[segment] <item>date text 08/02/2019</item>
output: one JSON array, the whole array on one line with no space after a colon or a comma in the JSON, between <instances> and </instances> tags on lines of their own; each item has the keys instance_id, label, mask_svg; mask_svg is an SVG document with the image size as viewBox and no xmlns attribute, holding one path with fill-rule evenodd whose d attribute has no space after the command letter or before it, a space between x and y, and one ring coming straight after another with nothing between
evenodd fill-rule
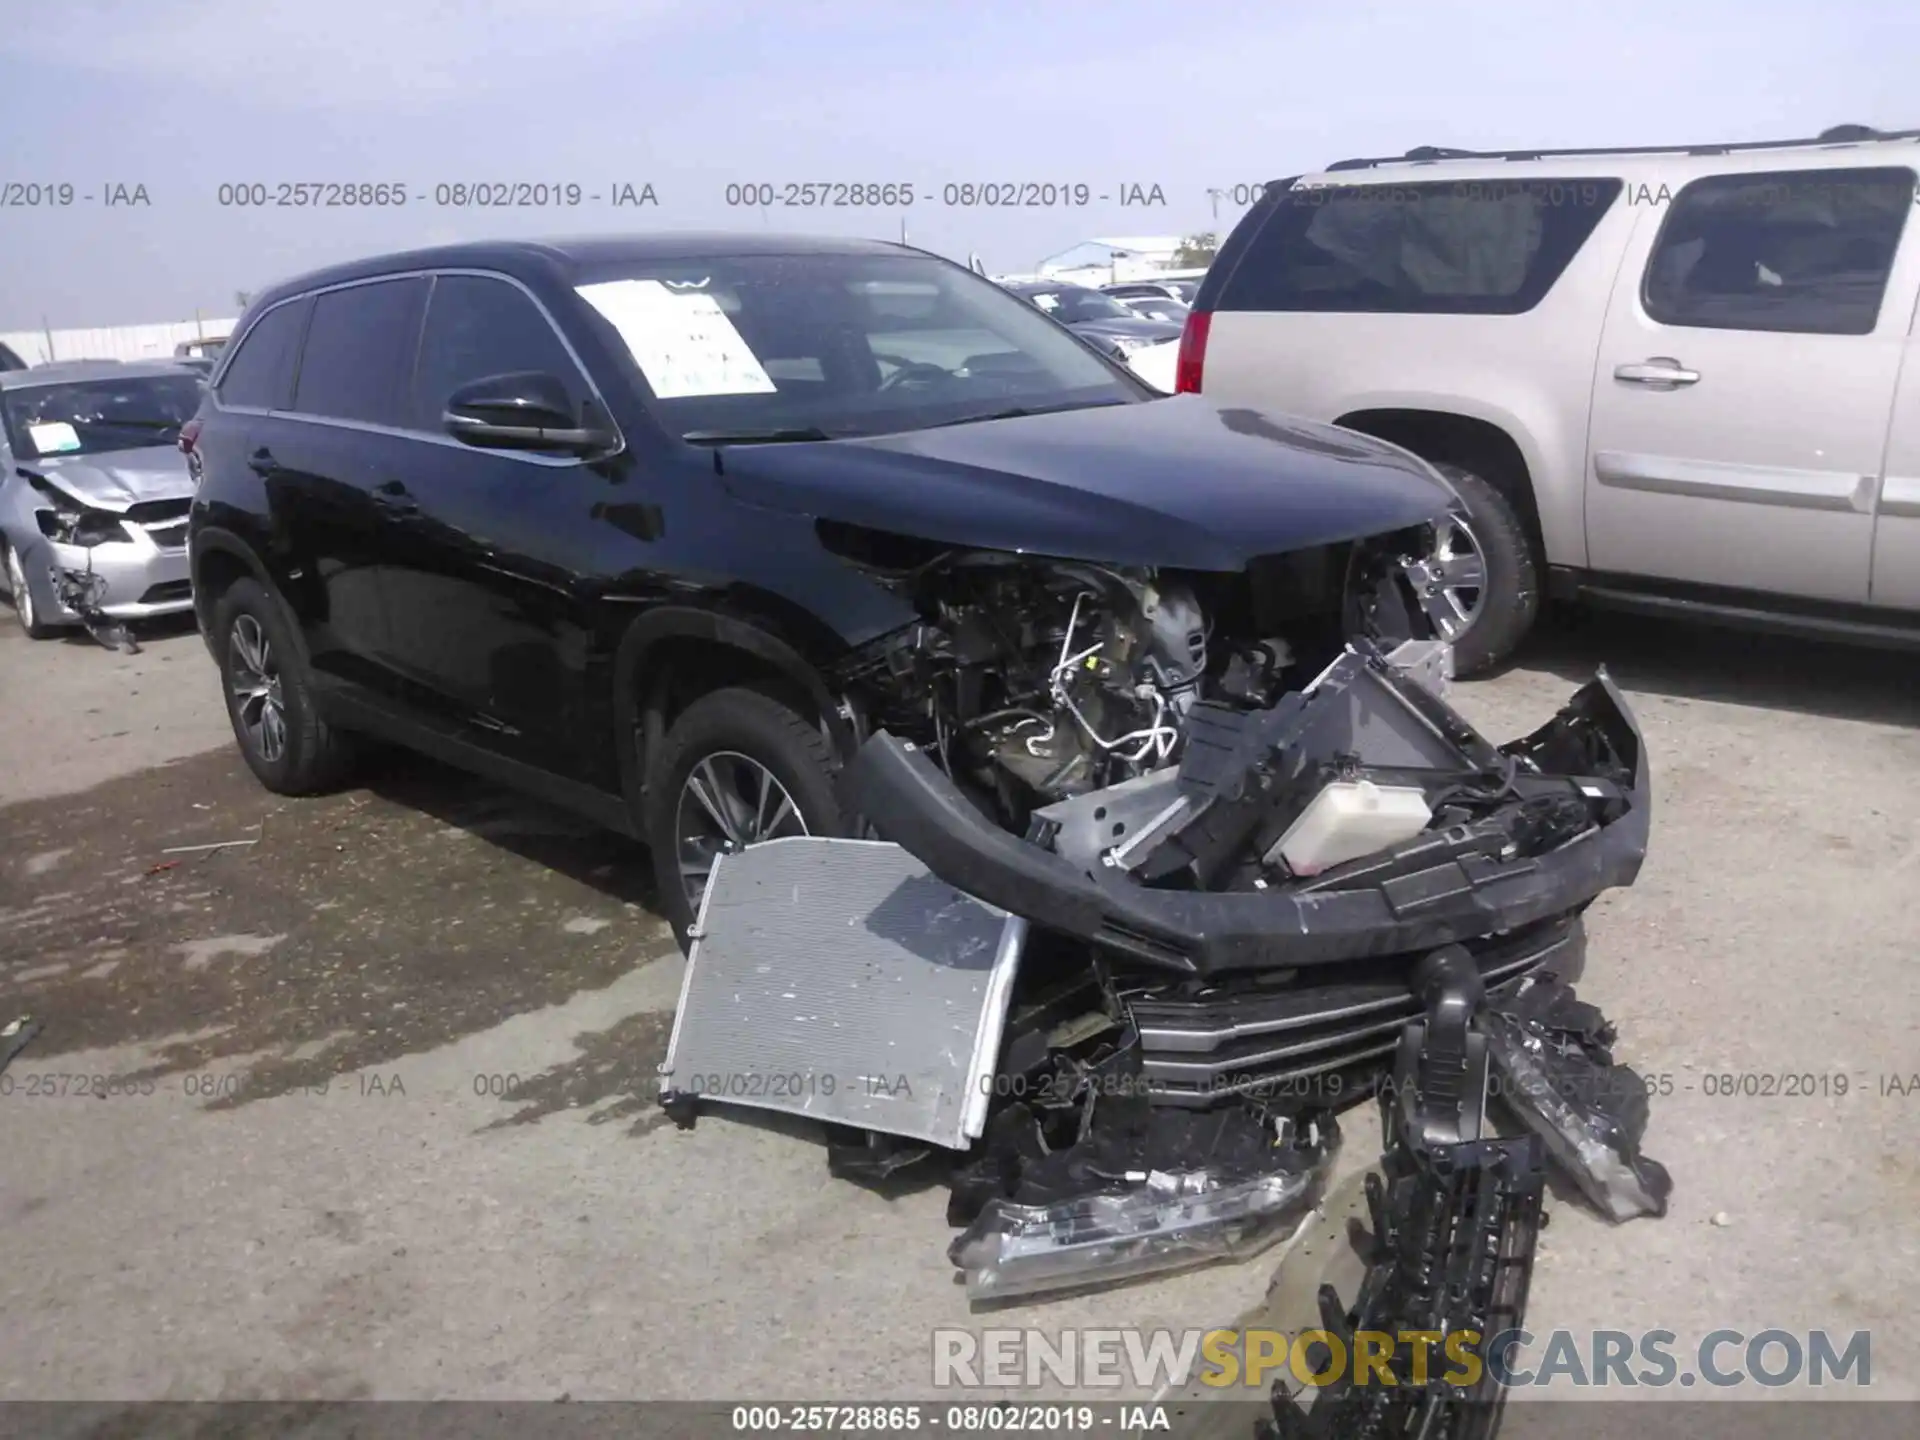
<instances>
[{"instance_id":1,"label":"date text 08/02/2019","mask_svg":"<svg viewBox=\"0 0 1920 1440\"><path fill-rule=\"evenodd\" d=\"M917 205L950 208L1084 208L1098 204L1126 207L1166 207L1166 187L1154 182L1123 181L1119 182L990 180L947 182L938 186L900 181L821 181L739 181L726 184L721 198L728 207L827 209L904 209Z\"/></svg>"},{"instance_id":2,"label":"date text 08/02/2019","mask_svg":"<svg viewBox=\"0 0 1920 1440\"><path fill-rule=\"evenodd\" d=\"M961 1435L1023 1433L1055 1434L1104 1430L1127 1434L1173 1430L1166 1406L1150 1403L1092 1405L1061 1403L972 1403L941 1406L909 1402L856 1404L748 1404L731 1407L731 1428L741 1433L907 1433L923 1431Z\"/></svg>"},{"instance_id":3,"label":"date text 08/02/2019","mask_svg":"<svg viewBox=\"0 0 1920 1440\"><path fill-rule=\"evenodd\" d=\"M411 205L465 209L488 208L547 209L603 205L615 208L658 208L661 200L653 183L642 180L615 179L595 182L572 180L450 180L423 186L396 181L253 181L221 183L216 189L214 199L221 208L354 210L402 208Z\"/></svg>"}]
</instances>

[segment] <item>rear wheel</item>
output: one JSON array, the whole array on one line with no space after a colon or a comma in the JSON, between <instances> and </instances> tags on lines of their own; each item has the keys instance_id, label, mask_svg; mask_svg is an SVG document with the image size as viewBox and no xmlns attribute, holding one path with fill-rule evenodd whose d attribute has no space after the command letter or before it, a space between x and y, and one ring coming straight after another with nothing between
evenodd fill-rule
<instances>
[{"instance_id":1,"label":"rear wheel","mask_svg":"<svg viewBox=\"0 0 1920 1440\"><path fill-rule=\"evenodd\" d=\"M760 841L796 836L840 836L846 829L834 789L835 764L832 752L818 725L772 697L743 687L728 687L694 700L671 726L650 769L647 831L660 905L684 948L716 859Z\"/></svg>"},{"instance_id":2,"label":"rear wheel","mask_svg":"<svg viewBox=\"0 0 1920 1440\"><path fill-rule=\"evenodd\" d=\"M293 640L292 623L283 606L252 578L235 581L216 603L213 634L231 724L242 756L264 786L277 794L304 795L331 789L344 779L353 760L349 738L320 718L308 674Z\"/></svg>"},{"instance_id":3,"label":"rear wheel","mask_svg":"<svg viewBox=\"0 0 1920 1440\"><path fill-rule=\"evenodd\" d=\"M59 633L59 627L45 623L39 617L22 563L16 550L10 545L5 545L5 565L11 603L22 628L29 638L37 640L51 638Z\"/></svg>"}]
</instances>

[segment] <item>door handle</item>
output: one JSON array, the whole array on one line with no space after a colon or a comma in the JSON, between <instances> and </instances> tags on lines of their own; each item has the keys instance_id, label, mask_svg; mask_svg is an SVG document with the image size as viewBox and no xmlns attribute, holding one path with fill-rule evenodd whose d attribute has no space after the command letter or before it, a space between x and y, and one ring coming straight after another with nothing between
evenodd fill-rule
<instances>
[{"instance_id":1,"label":"door handle","mask_svg":"<svg viewBox=\"0 0 1920 1440\"><path fill-rule=\"evenodd\" d=\"M250 470L263 477L269 476L280 470L268 447L260 447L250 454L247 463Z\"/></svg>"},{"instance_id":2,"label":"door handle","mask_svg":"<svg viewBox=\"0 0 1920 1440\"><path fill-rule=\"evenodd\" d=\"M417 513L419 508L416 501L411 497L403 483L396 481L389 481L375 487L372 498L375 504L383 510L394 515L404 515Z\"/></svg>"},{"instance_id":3,"label":"door handle","mask_svg":"<svg viewBox=\"0 0 1920 1440\"><path fill-rule=\"evenodd\" d=\"M1672 389L1697 383L1701 377L1698 371L1686 368L1677 360L1670 357L1653 357L1644 362L1618 365L1613 372L1615 380L1661 389Z\"/></svg>"}]
</instances>

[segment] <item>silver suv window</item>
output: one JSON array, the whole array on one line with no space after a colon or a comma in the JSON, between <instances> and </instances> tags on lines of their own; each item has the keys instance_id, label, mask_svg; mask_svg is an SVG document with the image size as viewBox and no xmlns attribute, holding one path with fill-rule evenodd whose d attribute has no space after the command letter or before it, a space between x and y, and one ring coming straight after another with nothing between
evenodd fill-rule
<instances>
[{"instance_id":1,"label":"silver suv window","mask_svg":"<svg viewBox=\"0 0 1920 1440\"><path fill-rule=\"evenodd\" d=\"M1218 310L1277 311L1518 314L1537 306L1619 196L1619 179L1492 179L1412 184L1334 184L1272 190L1241 224L1259 226L1222 288Z\"/></svg>"},{"instance_id":2,"label":"silver suv window","mask_svg":"<svg viewBox=\"0 0 1920 1440\"><path fill-rule=\"evenodd\" d=\"M1649 259L1642 290L1643 305L1651 319L1673 326L1816 334L1869 334L1875 328L1892 263L1915 198L1915 172L1903 167L1736 174L1708 177L1687 185L1674 199Z\"/></svg>"}]
</instances>

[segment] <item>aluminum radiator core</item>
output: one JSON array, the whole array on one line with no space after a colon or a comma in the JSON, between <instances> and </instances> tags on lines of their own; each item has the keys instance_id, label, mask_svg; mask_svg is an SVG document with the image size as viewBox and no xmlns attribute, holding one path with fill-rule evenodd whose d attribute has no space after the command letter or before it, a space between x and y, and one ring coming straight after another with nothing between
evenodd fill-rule
<instances>
[{"instance_id":1,"label":"aluminum radiator core","mask_svg":"<svg viewBox=\"0 0 1920 1440\"><path fill-rule=\"evenodd\" d=\"M745 1105L965 1149L983 1130L1011 991L1026 933L1026 921L956 891L891 842L794 836L763 842L717 860L697 918L661 1084L662 1100Z\"/></svg>"}]
</instances>

